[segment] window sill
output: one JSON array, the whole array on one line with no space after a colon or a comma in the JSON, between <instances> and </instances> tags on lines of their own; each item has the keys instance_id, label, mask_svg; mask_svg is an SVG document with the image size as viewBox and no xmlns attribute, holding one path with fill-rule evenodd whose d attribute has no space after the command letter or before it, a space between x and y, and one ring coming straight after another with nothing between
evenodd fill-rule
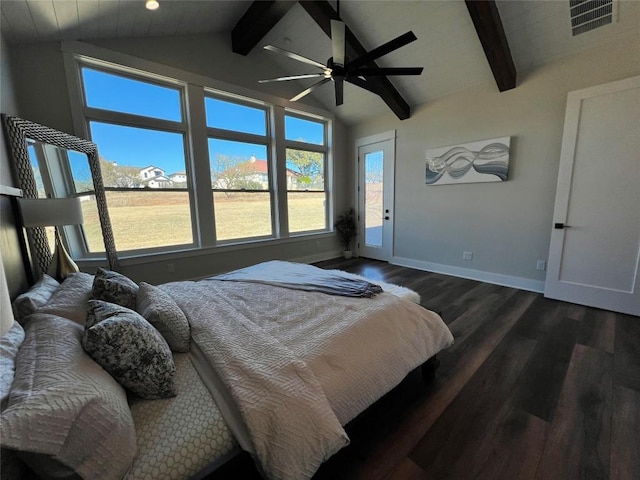
<instances>
[{"instance_id":1,"label":"window sill","mask_svg":"<svg viewBox=\"0 0 640 480\"><path fill-rule=\"evenodd\" d=\"M321 239L335 237L335 232L321 231L294 235L287 238L275 239L265 239L241 241L232 241L214 246L200 247L189 247L182 249L168 251L144 253L135 254L130 252L118 255L119 263L124 266L134 265L173 260L177 259L229 252L276 246L294 243L308 242ZM77 259L76 262L81 267L95 268L97 264L103 264L106 258L91 258Z\"/></svg>"}]
</instances>

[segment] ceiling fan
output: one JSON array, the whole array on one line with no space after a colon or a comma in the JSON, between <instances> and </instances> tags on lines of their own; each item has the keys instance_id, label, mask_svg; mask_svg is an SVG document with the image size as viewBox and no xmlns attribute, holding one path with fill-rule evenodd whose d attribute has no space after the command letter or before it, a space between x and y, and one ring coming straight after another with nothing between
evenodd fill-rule
<instances>
[{"instance_id":1,"label":"ceiling fan","mask_svg":"<svg viewBox=\"0 0 640 480\"><path fill-rule=\"evenodd\" d=\"M317 88L331 81L335 84L336 107L343 104L344 81L378 94L378 92L373 84L367 80L367 77L392 75L421 75L423 67L384 68L375 66L371 67L367 64L418 39L415 34L410 31L356 58L351 60L346 57L346 48L345 23L339 20L331 20L332 57L328 60L326 65L316 61L272 45L266 45L263 49L281 54L298 61L319 68L323 72L309 73L262 80L258 83L265 83L323 77L318 81L291 99L291 101L299 100Z\"/></svg>"}]
</instances>

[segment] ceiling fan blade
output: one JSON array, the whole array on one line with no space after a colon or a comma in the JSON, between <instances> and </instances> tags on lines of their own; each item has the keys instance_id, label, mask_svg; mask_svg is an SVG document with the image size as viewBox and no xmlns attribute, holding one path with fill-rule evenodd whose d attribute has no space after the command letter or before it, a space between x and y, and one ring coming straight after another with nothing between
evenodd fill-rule
<instances>
[{"instance_id":1,"label":"ceiling fan blade","mask_svg":"<svg viewBox=\"0 0 640 480\"><path fill-rule=\"evenodd\" d=\"M336 77L335 79L334 77L335 85L335 90L336 106L339 106L343 104L344 90L344 77Z\"/></svg>"},{"instance_id":2,"label":"ceiling fan blade","mask_svg":"<svg viewBox=\"0 0 640 480\"><path fill-rule=\"evenodd\" d=\"M413 32L410 31L364 54L350 62L346 67L350 70L366 64L372 61L414 41L418 39Z\"/></svg>"},{"instance_id":3,"label":"ceiling fan blade","mask_svg":"<svg viewBox=\"0 0 640 480\"><path fill-rule=\"evenodd\" d=\"M331 32L332 46L333 62L338 65L344 66L345 60L345 50L346 46L345 37L345 23L338 20L331 20Z\"/></svg>"},{"instance_id":4,"label":"ceiling fan blade","mask_svg":"<svg viewBox=\"0 0 640 480\"><path fill-rule=\"evenodd\" d=\"M283 49L276 47L272 45L267 45L263 47L263 49L282 54L292 59L315 66L324 70L328 67L320 63L313 60Z\"/></svg>"},{"instance_id":5,"label":"ceiling fan blade","mask_svg":"<svg viewBox=\"0 0 640 480\"><path fill-rule=\"evenodd\" d=\"M358 69L350 73L350 75L361 76L391 75L419 75L423 72L423 67L410 67L388 68L383 67L379 68L364 68Z\"/></svg>"},{"instance_id":6,"label":"ceiling fan blade","mask_svg":"<svg viewBox=\"0 0 640 480\"><path fill-rule=\"evenodd\" d=\"M264 83L284 81L303 79L310 78L315 78L325 76L321 73L315 73L313 74L303 74L299 75L291 76L280 77L272 79L259 80L258 83Z\"/></svg>"},{"instance_id":7,"label":"ceiling fan blade","mask_svg":"<svg viewBox=\"0 0 640 480\"><path fill-rule=\"evenodd\" d=\"M325 78L312 85L294 97L289 100L293 102L299 100L310 93L315 89L320 86L332 80L330 79L332 78Z\"/></svg>"},{"instance_id":8,"label":"ceiling fan blade","mask_svg":"<svg viewBox=\"0 0 640 480\"><path fill-rule=\"evenodd\" d=\"M375 88L375 87L371 85L368 81L363 79L359 77L345 77L345 81L364 89L369 91L377 95L381 94Z\"/></svg>"}]
</instances>

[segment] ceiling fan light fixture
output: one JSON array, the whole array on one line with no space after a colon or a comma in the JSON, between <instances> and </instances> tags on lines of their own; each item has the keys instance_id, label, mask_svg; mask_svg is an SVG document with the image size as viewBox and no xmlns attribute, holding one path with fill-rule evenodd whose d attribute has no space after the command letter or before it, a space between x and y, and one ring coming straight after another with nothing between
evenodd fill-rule
<instances>
[{"instance_id":1,"label":"ceiling fan light fixture","mask_svg":"<svg viewBox=\"0 0 640 480\"><path fill-rule=\"evenodd\" d=\"M159 4L158 0L146 0L145 7L149 10L156 10L159 8Z\"/></svg>"}]
</instances>

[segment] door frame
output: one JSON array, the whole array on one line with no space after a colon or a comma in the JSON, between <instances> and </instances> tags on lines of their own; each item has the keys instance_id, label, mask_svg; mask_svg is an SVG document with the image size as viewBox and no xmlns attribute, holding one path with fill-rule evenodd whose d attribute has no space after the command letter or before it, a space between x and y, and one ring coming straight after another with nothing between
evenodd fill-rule
<instances>
[{"instance_id":1,"label":"door frame","mask_svg":"<svg viewBox=\"0 0 640 480\"><path fill-rule=\"evenodd\" d=\"M388 167L383 170L383 183L384 187L383 198L389 198L389 204L384 204L385 209L388 209L390 218L383 228L383 244L385 247L388 242L388 254L383 261L390 261L394 254L395 196L395 162L396 140L396 129L356 139L355 144L355 177L354 185L356 210L358 221L358 229L357 254L359 255L361 250L360 243L362 241L364 233L364 216L361 210L363 204L361 201L361 181L360 174L361 168L359 158L359 148L382 142L391 141L391 160ZM385 165L387 165L387 160L385 157Z\"/></svg>"}]
</instances>

